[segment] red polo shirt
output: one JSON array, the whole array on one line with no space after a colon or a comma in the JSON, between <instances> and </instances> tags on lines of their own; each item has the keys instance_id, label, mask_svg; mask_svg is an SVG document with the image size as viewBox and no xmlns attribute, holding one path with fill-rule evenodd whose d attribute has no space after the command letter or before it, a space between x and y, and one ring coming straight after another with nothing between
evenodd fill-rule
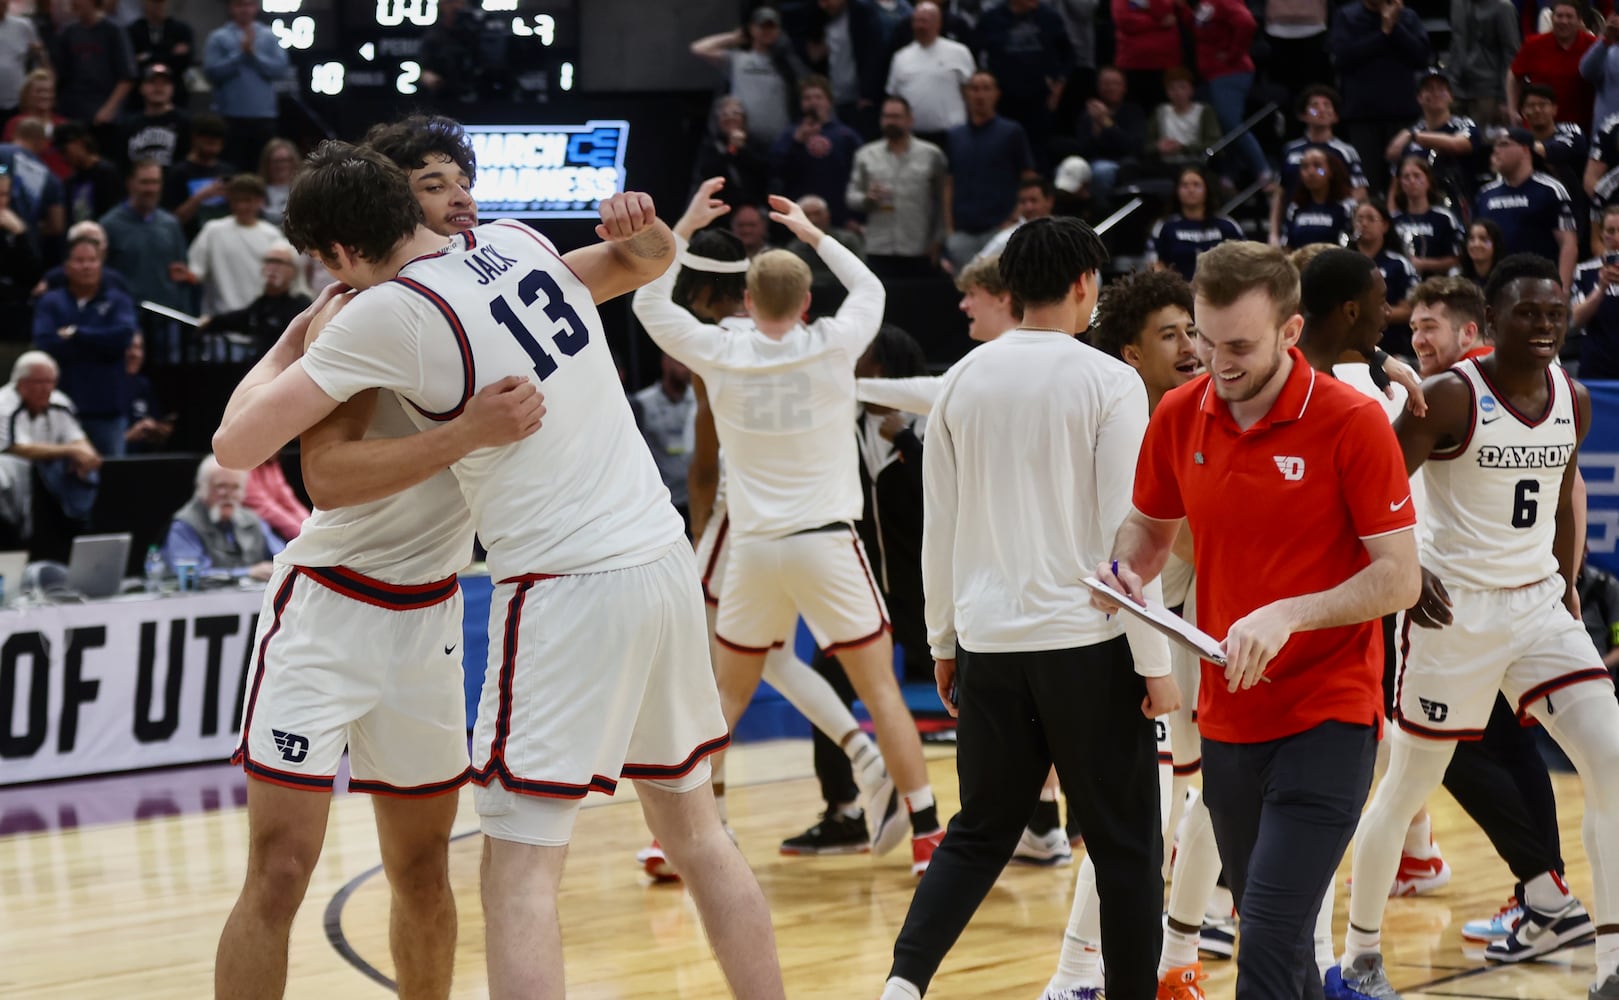
<instances>
[{"instance_id":1,"label":"red polo shirt","mask_svg":"<svg viewBox=\"0 0 1619 1000\"><path fill-rule=\"evenodd\" d=\"M1579 64L1588 49L1597 42L1596 35L1582 30L1568 49L1562 49L1551 32L1532 35L1525 39L1510 65L1510 74L1527 79L1528 83L1550 85L1557 93L1558 121L1577 124L1583 129L1588 128L1594 112L1594 88L1579 74Z\"/></svg>"},{"instance_id":2,"label":"red polo shirt","mask_svg":"<svg viewBox=\"0 0 1619 1000\"><path fill-rule=\"evenodd\" d=\"M1197 625L1221 639L1236 620L1276 600L1331 590L1370 563L1363 539L1414 528L1416 520L1401 451L1380 402L1313 370L1298 349L1289 349L1294 367L1270 412L1246 431L1240 429L1206 374L1166 394L1150 419L1137 467L1133 506L1148 517L1164 520L1186 517L1196 542ZM1379 621L1294 634L1264 672L1269 682L1228 694L1224 671L1205 661L1198 705L1199 728L1206 738L1235 743L1259 743L1297 734L1328 720L1381 726L1383 646Z\"/></svg>"}]
</instances>

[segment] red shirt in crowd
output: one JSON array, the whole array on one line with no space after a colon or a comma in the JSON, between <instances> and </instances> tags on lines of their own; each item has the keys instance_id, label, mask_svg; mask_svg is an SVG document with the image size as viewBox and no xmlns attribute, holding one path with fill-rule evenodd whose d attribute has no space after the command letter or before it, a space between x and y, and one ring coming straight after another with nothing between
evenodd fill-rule
<instances>
[{"instance_id":1,"label":"red shirt in crowd","mask_svg":"<svg viewBox=\"0 0 1619 1000\"><path fill-rule=\"evenodd\" d=\"M1197 626L1220 639L1237 620L1273 601L1331 590L1371 563L1362 540L1414 528L1416 519L1401 451L1380 402L1313 370L1295 347L1290 375L1269 413L1244 432L1206 374L1166 394L1151 418L1138 463L1133 505L1145 516L1166 521L1186 517L1196 543ZM1197 708L1200 730L1206 738L1235 743L1259 743L1294 735L1328 721L1381 726L1383 646L1380 622L1295 633L1265 670L1267 681L1229 694L1223 670L1205 661Z\"/></svg>"},{"instance_id":2,"label":"red shirt in crowd","mask_svg":"<svg viewBox=\"0 0 1619 1000\"><path fill-rule=\"evenodd\" d=\"M1515 76L1525 78L1531 83L1548 85L1557 92L1557 121L1577 124L1583 129L1589 128L1594 110L1594 91L1592 85L1579 74L1579 62L1586 52L1597 40L1593 34L1582 30L1568 49L1561 48L1551 32L1528 36L1510 65L1510 72Z\"/></svg>"},{"instance_id":3,"label":"red shirt in crowd","mask_svg":"<svg viewBox=\"0 0 1619 1000\"><path fill-rule=\"evenodd\" d=\"M1254 16L1242 0L1200 0L1193 8L1197 70L1202 79L1209 80L1236 73L1253 73L1255 68L1249 52L1257 26Z\"/></svg>"}]
</instances>

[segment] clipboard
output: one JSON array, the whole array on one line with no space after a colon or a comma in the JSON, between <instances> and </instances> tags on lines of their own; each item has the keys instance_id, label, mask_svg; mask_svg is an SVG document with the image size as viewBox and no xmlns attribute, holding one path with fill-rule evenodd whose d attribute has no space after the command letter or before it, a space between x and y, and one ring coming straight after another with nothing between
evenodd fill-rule
<instances>
[{"instance_id":1,"label":"clipboard","mask_svg":"<svg viewBox=\"0 0 1619 1000\"><path fill-rule=\"evenodd\" d=\"M1121 606L1122 610L1145 622L1171 640L1190 650L1200 657L1222 667L1227 664L1220 642L1159 604L1148 602L1145 607L1126 595L1103 583L1097 577L1086 577L1081 581L1089 590L1102 595Z\"/></svg>"}]
</instances>

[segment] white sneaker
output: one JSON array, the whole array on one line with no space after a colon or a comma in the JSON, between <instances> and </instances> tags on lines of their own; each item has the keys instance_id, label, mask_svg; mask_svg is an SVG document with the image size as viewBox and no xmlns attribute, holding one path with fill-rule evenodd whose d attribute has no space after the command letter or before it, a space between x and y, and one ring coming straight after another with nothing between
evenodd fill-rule
<instances>
[{"instance_id":1,"label":"white sneaker","mask_svg":"<svg viewBox=\"0 0 1619 1000\"><path fill-rule=\"evenodd\" d=\"M871 851L876 854L886 854L901 845L909 832L908 818L901 806L897 790L882 758L873 746L862 748L853 762L856 784L860 791L860 805L864 813L870 837Z\"/></svg>"},{"instance_id":2,"label":"white sneaker","mask_svg":"<svg viewBox=\"0 0 1619 1000\"><path fill-rule=\"evenodd\" d=\"M1041 834L1036 834L1026 827L1011 858L1012 863L1031 866L1048 867L1067 865L1072 862L1072 850L1065 831L1060 826Z\"/></svg>"}]
</instances>

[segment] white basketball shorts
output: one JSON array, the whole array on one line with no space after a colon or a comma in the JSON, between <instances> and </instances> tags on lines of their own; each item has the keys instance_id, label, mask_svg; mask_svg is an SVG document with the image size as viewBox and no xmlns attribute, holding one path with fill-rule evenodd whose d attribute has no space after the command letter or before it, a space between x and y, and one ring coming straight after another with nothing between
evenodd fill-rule
<instances>
[{"instance_id":1,"label":"white basketball shorts","mask_svg":"<svg viewBox=\"0 0 1619 1000\"><path fill-rule=\"evenodd\" d=\"M268 584L255 640L255 665L244 705L240 739L234 758L252 777L293 788L329 791L345 747L349 750L352 791L403 796L429 795L454 790L469 780L462 659L462 600L456 577L411 587L384 583L343 567L279 566Z\"/></svg>"},{"instance_id":2,"label":"white basketball shorts","mask_svg":"<svg viewBox=\"0 0 1619 1000\"><path fill-rule=\"evenodd\" d=\"M1397 724L1410 734L1431 739L1474 740L1482 738L1498 691L1505 694L1522 716L1532 715L1543 720L1576 699L1598 695L1613 698L1612 680L1582 623L1572 617L1562 603L1564 588L1561 576L1553 575L1536 584L1509 590L1451 590L1453 623L1442 629L1420 628L1402 619L1400 637L1401 660L1396 695Z\"/></svg>"},{"instance_id":3,"label":"white basketball shorts","mask_svg":"<svg viewBox=\"0 0 1619 1000\"><path fill-rule=\"evenodd\" d=\"M559 576L534 575L502 581L495 587L490 610L490 659L474 733L475 801L486 836L549 847L567 844L580 800L592 790L612 795L621 779L652 781L671 791L689 791L709 779L708 757L730 741L710 664L704 609L692 550L683 539L649 564L604 572Z\"/></svg>"},{"instance_id":4,"label":"white basketball shorts","mask_svg":"<svg viewBox=\"0 0 1619 1000\"><path fill-rule=\"evenodd\" d=\"M730 525L725 507L722 503L717 505L695 547L695 558L700 574L702 592L705 603L717 608L730 546L728 541Z\"/></svg>"},{"instance_id":5,"label":"white basketball shorts","mask_svg":"<svg viewBox=\"0 0 1619 1000\"><path fill-rule=\"evenodd\" d=\"M818 646L829 656L873 642L889 629L886 607L870 570L861 541L850 525L840 524L826 530L812 530L779 538L730 542L716 626L716 639L736 651L761 654L789 639L798 616L802 615Z\"/></svg>"}]
</instances>

